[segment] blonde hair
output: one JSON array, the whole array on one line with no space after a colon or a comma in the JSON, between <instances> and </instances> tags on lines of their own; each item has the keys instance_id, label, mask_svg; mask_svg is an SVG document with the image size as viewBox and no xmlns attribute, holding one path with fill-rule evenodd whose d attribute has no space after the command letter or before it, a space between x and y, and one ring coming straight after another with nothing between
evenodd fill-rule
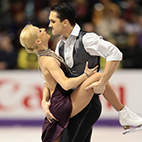
<instances>
[{"instance_id":1,"label":"blonde hair","mask_svg":"<svg viewBox=\"0 0 142 142\"><path fill-rule=\"evenodd\" d=\"M33 28L32 29L33 25L29 24L30 25L26 25L21 32L20 37L20 42L23 47L25 47L26 51L29 53L36 53L37 51L37 46L35 42L35 41L37 38L36 34Z\"/></svg>"}]
</instances>

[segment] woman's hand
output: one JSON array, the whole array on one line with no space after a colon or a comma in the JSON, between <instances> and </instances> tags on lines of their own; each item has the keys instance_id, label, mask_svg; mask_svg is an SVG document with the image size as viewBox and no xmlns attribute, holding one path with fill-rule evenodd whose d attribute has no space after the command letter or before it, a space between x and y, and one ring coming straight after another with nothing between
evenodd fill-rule
<instances>
[{"instance_id":1,"label":"woman's hand","mask_svg":"<svg viewBox=\"0 0 142 142\"><path fill-rule=\"evenodd\" d=\"M49 108L51 104L50 102L42 101L42 107L45 114L50 123L52 123L52 119L56 120L57 121L58 121L52 114L49 109Z\"/></svg>"},{"instance_id":2,"label":"woman's hand","mask_svg":"<svg viewBox=\"0 0 142 142\"><path fill-rule=\"evenodd\" d=\"M95 73L97 72L98 65L91 69L88 68L88 62L87 60L85 68L84 73L87 73L85 74L89 77Z\"/></svg>"}]
</instances>

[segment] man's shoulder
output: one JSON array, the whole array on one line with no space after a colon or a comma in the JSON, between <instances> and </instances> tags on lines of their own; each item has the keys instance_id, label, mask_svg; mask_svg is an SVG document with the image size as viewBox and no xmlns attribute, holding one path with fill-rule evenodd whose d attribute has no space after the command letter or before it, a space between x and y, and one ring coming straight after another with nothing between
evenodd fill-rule
<instances>
[{"instance_id":1,"label":"man's shoulder","mask_svg":"<svg viewBox=\"0 0 142 142\"><path fill-rule=\"evenodd\" d=\"M86 31L82 29L80 31L80 35L81 33L84 37L84 35L88 37L89 36L90 37L94 37L92 38L97 37L102 37L97 34L98 33Z\"/></svg>"},{"instance_id":2,"label":"man's shoulder","mask_svg":"<svg viewBox=\"0 0 142 142\"><path fill-rule=\"evenodd\" d=\"M102 37L93 32L81 31L82 36L82 40L85 41L87 40L88 42L91 41L92 43L93 40L97 40L101 38Z\"/></svg>"}]
</instances>

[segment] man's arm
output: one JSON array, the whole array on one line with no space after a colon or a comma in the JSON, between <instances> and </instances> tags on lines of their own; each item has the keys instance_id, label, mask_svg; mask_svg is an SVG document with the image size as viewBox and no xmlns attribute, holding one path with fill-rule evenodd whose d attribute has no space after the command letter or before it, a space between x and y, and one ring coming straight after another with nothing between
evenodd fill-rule
<instances>
[{"instance_id":1,"label":"man's arm","mask_svg":"<svg viewBox=\"0 0 142 142\"><path fill-rule=\"evenodd\" d=\"M106 58L106 63L104 71L100 80L99 81L92 84L85 89L88 89L93 88L94 92L97 93L103 93L105 89L105 86L108 81L111 77L117 68L119 64L122 59L122 54L116 46L111 43L107 41L103 40L104 39L95 34L91 33L90 34L86 34L83 38L83 42L85 47L85 49L90 55L101 56L105 58Z\"/></svg>"},{"instance_id":2,"label":"man's arm","mask_svg":"<svg viewBox=\"0 0 142 142\"><path fill-rule=\"evenodd\" d=\"M104 93L105 87L106 84L113 74L117 68L119 64L120 61L108 61L110 62L106 62L106 65L103 73L101 79L97 82L94 83L87 87L86 86L86 90L91 89L89 88L93 88L94 92L95 93L99 93L97 94L102 93Z\"/></svg>"},{"instance_id":3,"label":"man's arm","mask_svg":"<svg viewBox=\"0 0 142 142\"><path fill-rule=\"evenodd\" d=\"M111 77L117 68L120 62L121 61L109 61L107 62L106 63L105 68L101 78L99 81L100 84L102 84L106 85L107 82Z\"/></svg>"}]
</instances>

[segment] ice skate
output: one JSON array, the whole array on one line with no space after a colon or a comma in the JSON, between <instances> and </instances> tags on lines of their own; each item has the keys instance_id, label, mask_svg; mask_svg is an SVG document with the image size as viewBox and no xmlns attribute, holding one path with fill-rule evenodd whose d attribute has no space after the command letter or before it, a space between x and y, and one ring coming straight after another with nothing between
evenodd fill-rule
<instances>
[{"instance_id":1,"label":"ice skate","mask_svg":"<svg viewBox=\"0 0 142 142\"><path fill-rule=\"evenodd\" d=\"M142 125L135 128L131 129L127 129L124 133L123 131L123 135L126 134L135 132L139 130L142 130Z\"/></svg>"},{"instance_id":2,"label":"ice skate","mask_svg":"<svg viewBox=\"0 0 142 142\"><path fill-rule=\"evenodd\" d=\"M119 113L119 121L120 123L126 131L122 134L125 134L136 131L142 129L142 117L139 116L133 112L126 106L124 106L124 107L121 111L117 112ZM132 126L133 127L138 127L131 130L130 127Z\"/></svg>"}]
</instances>

